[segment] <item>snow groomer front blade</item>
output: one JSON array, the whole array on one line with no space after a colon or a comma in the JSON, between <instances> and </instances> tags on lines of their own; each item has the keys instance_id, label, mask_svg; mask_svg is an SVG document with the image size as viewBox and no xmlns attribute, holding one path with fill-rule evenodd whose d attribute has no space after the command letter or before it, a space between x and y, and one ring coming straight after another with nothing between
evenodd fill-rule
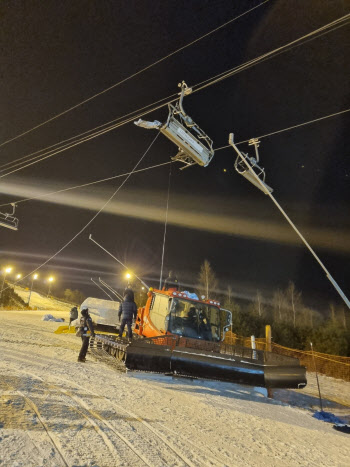
<instances>
[{"instance_id":1,"label":"snow groomer front blade","mask_svg":"<svg viewBox=\"0 0 350 467\"><path fill-rule=\"evenodd\" d=\"M192 349L185 349L175 348L172 354L171 363L172 372L181 375L193 376L245 384L257 386L265 386L264 373L264 369L263 365L253 361L247 362L233 356L211 352Z\"/></svg>"},{"instance_id":2,"label":"snow groomer front blade","mask_svg":"<svg viewBox=\"0 0 350 467\"><path fill-rule=\"evenodd\" d=\"M145 339L134 339L127 349L125 364L127 369L133 370L150 371L152 372L167 373L171 371L170 363L171 357L171 347L164 345L155 345L151 340Z\"/></svg>"},{"instance_id":3,"label":"snow groomer front blade","mask_svg":"<svg viewBox=\"0 0 350 467\"><path fill-rule=\"evenodd\" d=\"M306 368L302 366L297 358L292 357L270 352L264 352L265 374L265 386L272 388L290 388L301 389L306 386L307 382L306 377Z\"/></svg>"}]
</instances>

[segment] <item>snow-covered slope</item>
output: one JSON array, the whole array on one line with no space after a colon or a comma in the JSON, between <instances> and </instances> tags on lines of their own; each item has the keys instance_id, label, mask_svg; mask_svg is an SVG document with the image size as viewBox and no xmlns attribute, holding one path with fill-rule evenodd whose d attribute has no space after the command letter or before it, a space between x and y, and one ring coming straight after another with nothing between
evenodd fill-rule
<instances>
[{"instance_id":1,"label":"snow-covered slope","mask_svg":"<svg viewBox=\"0 0 350 467\"><path fill-rule=\"evenodd\" d=\"M312 405L317 408L316 387L312 385L302 391L276 391L276 397L290 397L290 403L303 406L297 407L266 398L262 389L228 383L177 378L147 373L126 372L119 362L113 366L99 361L89 354L86 364L76 362L81 340L70 334L52 334L58 323L40 321L44 312L34 311L0 311L1 328L0 347L0 448L1 464L7 467L50 466L96 466L103 467L148 465L153 467L176 466L347 466L350 458L350 437L332 429L332 425L319 421L312 417ZM350 384L326 378L320 378L325 397L331 393L334 386L350 407ZM51 312L56 317L68 318L68 311ZM337 406L338 410L349 413L349 408ZM328 403L334 413L336 406Z\"/></svg>"},{"instance_id":2,"label":"snow-covered slope","mask_svg":"<svg viewBox=\"0 0 350 467\"><path fill-rule=\"evenodd\" d=\"M55 310L65 311L69 311L73 305L51 298L45 296L36 292L32 291L30 299L30 308L37 308L38 310L57 311ZM15 291L27 304L29 296L29 290L21 287L15 286Z\"/></svg>"}]
</instances>

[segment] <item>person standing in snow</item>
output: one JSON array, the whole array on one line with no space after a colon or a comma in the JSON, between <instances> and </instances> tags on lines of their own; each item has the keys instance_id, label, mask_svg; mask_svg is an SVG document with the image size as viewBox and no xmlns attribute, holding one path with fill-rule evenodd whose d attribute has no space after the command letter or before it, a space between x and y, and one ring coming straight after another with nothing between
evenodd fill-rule
<instances>
[{"instance_id":1,"label":"person standing in snow","mask_svg":"<svg viewBox=\"0 0 350 467\"><path fill-rule=\"evenodd\" d=\"M70 315L69 328L71 324L71 323L78 318L78 310L76 306L74 307L70 310Z\"/></svg>"},{"instance_id":2,"label":"person standing in snow","mask_svg":"<svg viewBox=\"0 0 350 467\"><path fill-rule=\"evenodd\" d=\"M165 280L164 282L163 289L161 290L168 291L179 291L180 289L180 285L176 276L172 271L169 271L169 275L168 276Z\"/></svg>"},{"instance_id":3,"label":"person standing in snow","mask_svg":"<svg viewBox=\"0 0 350 467\"><path fill-rule=\"evenodd\" d=\"M119 331L119 335L121 338L126 324L128 331L128 337L131 341L132 337L132 320L136 318L137 312L137 308L136 304L132 298L131 295L126 293L123 300L120 304L118 315L121 322Z\"/></svg>"},{"instance_id":4,"label":"person standing in snow","mask_svg":"<svg viewBox=\"0 0 350 467\"><path fill-rule=\"evenodd\" d=\"M82 340L82 346L78 358L78 362L86 362L86 356L89 345L90 337L87 333L90 329L91 337L95 337L93 325L91 317L88 312L88 307L81 310L80 326L79 327Z\"/></svg>"}]
</instances>

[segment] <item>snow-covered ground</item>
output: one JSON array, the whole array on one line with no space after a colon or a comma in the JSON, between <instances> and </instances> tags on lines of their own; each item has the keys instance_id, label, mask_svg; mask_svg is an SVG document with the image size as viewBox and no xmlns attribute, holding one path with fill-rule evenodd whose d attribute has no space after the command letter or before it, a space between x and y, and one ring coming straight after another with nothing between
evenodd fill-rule
<instances>
[{"instance_id":1,"label":"snow-covered ground","mask_svg":"<svg viewBox=\"0 0 350 467\"><path fill-rule=\"evenodd\" d=\"M264 390L236 384L179 378L148 373L126 372L120 363L108 364L99 361L90 353L85 364L76 362L81 340L73 334L53 334L59 323L41 321L44 311L2 311L0 313L0 388L1 394L0 417L0 465L8 467L49 466L153 466L348 466L350 455L350 436L336 431L328 424L312 417L314 410L318 410L317 386L312 375L308 387L300 391L275 390L275 400L267 399ZM346 416L350 413L350 384L321 376L321 389L325 398L343 402L347 407L331 402L327 403L326 410ZM68 319L68 311L50 311L51 315Z\"/></svg>"}]
</instances>

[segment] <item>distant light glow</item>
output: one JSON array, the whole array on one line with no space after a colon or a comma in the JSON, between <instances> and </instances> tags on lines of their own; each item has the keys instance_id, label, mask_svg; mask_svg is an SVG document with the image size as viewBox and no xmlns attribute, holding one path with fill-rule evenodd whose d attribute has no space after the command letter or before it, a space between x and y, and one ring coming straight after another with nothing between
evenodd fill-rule
<instances>
[{"instance_id":1,"label":"distant light glow","mask_svg":"<svg viewBox=\"0 0 350 467\"><path fill-rule=\"evenodd\" d=\"M53 278L52 276L48 278L48 280L49 282L53 282L54 280L54 276Z\"/></svg>"},{"instance_id":2,"label":"distant light glow","mask_svg":"<svg viewBox=\"0 0 350 467\"><path fill-rule=\"evenodd\" d=\"M22 276L22 274L17 274L16 277L16 279L20 279Z\"/></svg>"},{"instance_id":3,"label":"distant light glow","mask_svg":"<svg viewBox=\"0 0 350 467\"><path fill-rule=\"evenodd\" d=\"M131 274L130 273L126 273L126 276L124 276L128 279L132 278L131 277Z\"/></svg>"},{"instance_id":4,"label":"distant light glow","mask_svg":"<svg viewBox=\"0 0 350 467\"><path fill-rule=\"evenodd\" d=\"M173 226L204 231L221 234L291 245L300 245L300 241L293 230L286 223L279 220L246 214L246 212L259 213L261 206L256 204L252 207L251 202L240 201L234 204L229 201L211 194L203 208L203 199L192 193L191 196L185 195L172 195L172 208L169 212L168 223ZM160 204L163 196L156 190L138 190L134 189L120 195L103 210L106 213L154 222L164 222L164 207ZM339 219L339 228L303 224L297 226L302 230L306 229L308 234L308 241L316 248L322 248L333 251L350 253L349 229L341 225L341 219ZM106 192L102 189L96 189L93 195L88 192L73 193L75 192L57 194L43 199L43 202L52 203L81 209L98 210L106 196ZM14 182L5 182L2 188L7 194L22 197L42 196L46 192L52 189L62 188L63 183L51 183L44 187L42 182L26 184L21 178ZM221 210L216 209L220 204ZM336 234L337 241L333 241Z\"/></svg>"},{"instance_id":5,"label":"distant light glow","mask_svg":"<svg viewBox=\"0 0 350 467\"><path fill-rule=\"evenodd\" d=\"M36 280L38 278L38 274L34 274L33 279L34 280Z\"/></svg>"}]
</instances>

